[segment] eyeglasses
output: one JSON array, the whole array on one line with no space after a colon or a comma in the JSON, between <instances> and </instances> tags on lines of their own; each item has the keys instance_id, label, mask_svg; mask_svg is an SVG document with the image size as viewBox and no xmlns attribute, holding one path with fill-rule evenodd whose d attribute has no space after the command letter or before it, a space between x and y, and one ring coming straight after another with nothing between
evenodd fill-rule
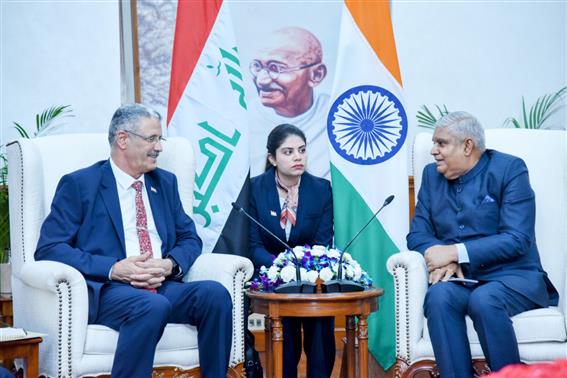
<instances>
[{"instance_id":1,"label":"eyeglasses","mask_svg":"<svg viewBox=\"0 0 567 378\"><path fill-rule=\"evenodd\" d=\"M124 130L126 133L131 134L140 138L151 144L156 144L159 140L159 142L163 142L167 140L161 136L154 135L150 136L147 137L129 130Z\"/></svg>"},{"instance_id":2,"label":"eyeglasses","mask_svg":"<svg viewBox=\"0 0 567 378\"><path fill-rule=\"evenodd\" d=\"M260 72L265 70L272 80L276 80L280 74L285 73L292 72L307 68L312 67L321 63L320 61L295 67L286 67L281 64L273 62L269 63L265 65L261 62L257 60L253 60L250 64L249 68L251 73L254 77L259 76Z\"/></svg>"}]
</instances>

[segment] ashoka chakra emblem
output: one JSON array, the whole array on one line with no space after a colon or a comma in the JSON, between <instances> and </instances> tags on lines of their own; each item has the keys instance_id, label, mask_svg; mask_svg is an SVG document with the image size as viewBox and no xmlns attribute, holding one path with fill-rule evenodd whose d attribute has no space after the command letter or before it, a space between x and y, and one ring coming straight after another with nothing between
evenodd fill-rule
<instances>
[{"instance_id":1,"label":"ashoka chakra emblem","mask_svg":"<svg viewBox=\"0 0 567 378\"><path fill-rule=\"evenodd\" d=\"M369 165L381 163L394 156L402 146L406 138L407 132L407 117L404 109L399 100L390 92L380 87L368 85L351 88L338 97L331 107L327 122L327 129L330 141L337 153L347 160L357 164Z\"/></svg>"}]
</instances>

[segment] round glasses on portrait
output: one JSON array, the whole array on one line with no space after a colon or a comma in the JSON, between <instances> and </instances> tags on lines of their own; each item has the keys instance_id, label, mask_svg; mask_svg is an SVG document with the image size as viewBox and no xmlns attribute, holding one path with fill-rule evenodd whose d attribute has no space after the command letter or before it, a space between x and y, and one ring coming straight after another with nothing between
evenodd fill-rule
<instances>
[{"instance_id":1,"label":"round glasses on portrait","mask_svg":"<svg viewBox=\"0 0 567 378\"><path fill-rule=\"evenodd\" d=\"M249 67L251 74L255 77L259 75L261 71L265 71L269 75L271 79L276 80L280 74L292 72L301 70L307 68L320 64L318 61L313 63L307 64L302 65L294 67L287 67L280 63L272 62L268 62L265 66L261 61L255 60L250 63Z\"/></svg>"}]
</instances>

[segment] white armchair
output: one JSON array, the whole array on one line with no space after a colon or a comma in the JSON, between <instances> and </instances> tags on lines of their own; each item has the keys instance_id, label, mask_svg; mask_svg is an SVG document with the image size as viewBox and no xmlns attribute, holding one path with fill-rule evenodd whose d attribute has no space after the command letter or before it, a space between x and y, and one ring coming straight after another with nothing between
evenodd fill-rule
<instances>
[{"instance_id":1,"label":"white armchair","mask_svg":"<svg viewBox=\"0 0 567 378\"><path fill-rule=\"evenodd\" d=\"M82 275L72 267L53 261L33 261L41 225L48 213L57 184L62 175L107 158L110 152L106 134L69 134L32 139L22 139L8 145L10 218L13 278L12 276L14 321L15 326L46 334L40 346L40 374L50 377L73 377L109 375L117 342L118 332L104 326L87 324L88 314L87 287ZM192 280L212 279L221 282L230 292L233 303L233 327L230 365L232 375L240 377L244 360L244 331L243 284L252 277L253 267L250 260L235 255L203 254L196 261L185 279ZM187 373L197 373L199 364L196 327L182 324L168 324L157 347L154 362L155 368ZM181 200L186 213L192 214L194 171L193 151L189 142L181 138L170 138L164 145L164 150L157 162L159 166L177 174Z\"/></svg>"},{"instance_id":2,"label":"white armchair","mask_svg":"<svg viewBox=\"0 0 567 378\"><path fill-rule=\"evenodd\" d=\"M559 306L528 311L512 317L519 346L520 358L527 363L550 361L567 357L567 218L567 136L565 131L513 129L486 129L487 147L522 157L528 166L532 186L536 194L536 237L542 264L560 295ZM397 350L396 377L438 376L423 310L424 297L428 286L427 271L422 255L416 252L406 251L391 256L386 264L394 279L396 307L396 334ZM431 133L421 133L416 136L413 151L413 173L416 198L421 184L421 176L424 166L433 161L430 152L432 146ZM467 319L467 331L477 374L485 372L484 356L471 320Z\"/></svg>"}]
</instances>

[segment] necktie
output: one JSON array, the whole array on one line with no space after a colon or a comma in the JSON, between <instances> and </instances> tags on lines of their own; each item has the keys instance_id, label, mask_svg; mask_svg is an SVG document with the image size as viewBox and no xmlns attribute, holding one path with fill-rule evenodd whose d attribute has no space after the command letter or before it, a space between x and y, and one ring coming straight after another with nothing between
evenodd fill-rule
<instances>
[{"instance_id":1,"label":"necktie","mask_svg":"<svg viewBox=\"0 0 567 378\"><path fill-rule=\"evenodd\" d=\"M140 254L148 253L153 254L150 237L147 226L147 216L142 196L142 181L135 181L132 185L136 192L135 196L136 216L136 225L137 233L139 241L140 249ZM157 289L152 289L148 288L147 290L155 293Z\"/></svg>"},{"instance_id":2,"label":"necktie","mask_svg":"<svg viewBox=\"0 0 567 378\"><path fill-rule=\"evenodd\" d=\"M140 251L141 254L148 253L153 254L149 233L147 227L147 216L142 196L142 181L135 181L132 185L136 192L135 196L136 216L136 226L138 238L139 239Z\"/></svg>"}]
</instances>

